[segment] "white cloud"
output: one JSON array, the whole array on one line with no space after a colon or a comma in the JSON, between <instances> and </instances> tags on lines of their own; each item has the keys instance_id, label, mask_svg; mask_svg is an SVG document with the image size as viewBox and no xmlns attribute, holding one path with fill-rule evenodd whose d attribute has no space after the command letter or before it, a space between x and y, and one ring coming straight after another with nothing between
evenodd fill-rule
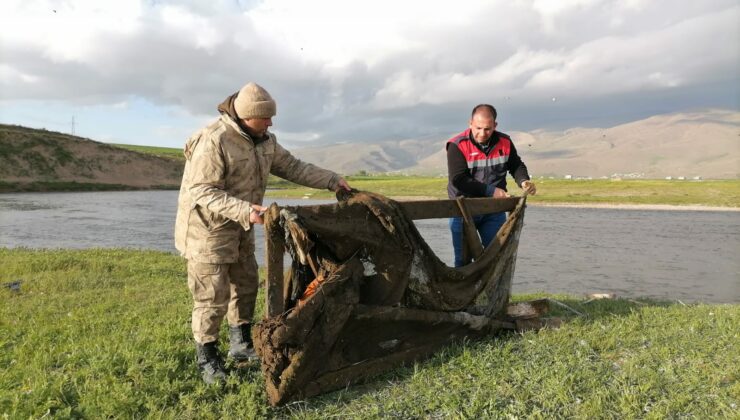
<instances>
[{"instance_id":1,"label":"white cloud","mask_svg":"<svg viewBox=\"0 0 740 420\"><path fill-rule=\"evenodd\" d=\"M3 61L0 65L0 101L34 100L111 106L137 97L153 105L181 109L199 123L205 115L214 116L216 104L250 79L261 83L277 98L279 112L276 124L286 138L309 141L399 134L411 138L415 130L451 130L444 125L469 104L507 100L507 105L524 111L556 96L559 108L571 103L601 103L604 115L612 114L613 97L629 95L646 99L630 103L635 110L655 92L673 93L687 99L664 106L676 107L712 101L709 94L692 101L698 86L713 87L724 99L737 90L740 56L738 25L740 9L735 0L677 3L665 0L465 1L460 2L396 1L386 0L351 2L335 0L298 1L268 0L257 3L222 0L213 2L197 1L6 0L0 3L0 43Z\"/></svg>"},{"instance_id":2,"label":"white cloud","mask_svg":"<svg viewBox=\"0 0 740 420\"><path fill-rule=\"evenodd\" d=\"M442 29L448 25L463 25L481 8L482 2L468 2L468 8L458 3L445 2L432 4L425 0L380 0L360 2L337 0L324 0L288 2L279 0L267 0L253 10L245 12L253 22L258 32L267 38L276 40L288 50L310 61L318 62L329 68L341 67L356 61L361 61L373 66L389 55L428 47L409 35L409 31L420 26Z\"/></svg>"},{"instance_id":3,"label":"white cloud","mask_svg":"<svg viewBox=\"0 0 740 420\"><path fill-rule=\"evenodd\" d=\"M92 60L97 38L103 33L118 34L130 34L138 30L141 24L142 10L140 3L136 2L108 0L40 1L9 0L3 2L0 8L0 26L2 30L3 44L37 48L53 62L66 61L79 61L86 62Z\"/></svg>"},{"instance_id":4,"label":"white cloud","mask_svg":"<svg viewBox=\"0 0 740 420\"><path fill-rule=\"evenodd\" d=\"M591 6L599 2L595 0L534 0L532 3L532 9L544 16L551 16L561 14L573 8L587 6Z\"/></svg>"},{"instance_id":5,"label":"white cloud","mask_svg":"<svg viewBox=\"0 0 740 420\"><path fill-rule=\"evenodd\" d=\"M121 110L125 110L129 109L130 105L128 101L120 101L122 102L115 103L110 106L111 108Z\"/></svg>"},{"instance_id":6,"label":"white cloud","mask_svg":"<svg viewBox=\"0 0 740 420\"><path fill-rule=\"evenodd\" d=\"M557 22L558 16L578 8L585 8L596 5L599 2L595 0L534 0L532 3L532 9L539 14L541 18L542 28L545 33L550 34L556 31Z\"/></svg>"},{"instance_id":7,"label":"white cloud","mask_svg":"<svg viewBox=\"0 0 740 420\"><path fill-rule=\"evenodd\" d=\"M570 49L531 50L525 47L519 49L503 61L489 68L477 68L469 72L415 73L405 68L387 77L374 97L375 107L392 109L428 104L440 104L456 100L475 101L484 90L499 98L512 95L529 97L533 102L552 93L567 92L569 96L586 98L604 95L629 93L646 89L671 88L698 83L707 77L721 78L723 70L732 69L733 59L737 67L737 52L728 51L727 45L733 45L733 22L740 14L737 7L729 13L725 11L688 18L673 25L658 29L648 28L632 35L608 36L586 40Z\"/></svg>"},{"instance_id":8,"label":"white cloud","mask_svg":"<svg viewBox=\"0 0 740 420\"><path fill-rule=\"evenodd\" d=\"M224 35L217 30L218 26L207 18L199 16L184 8L176 6L172 6L166 5L161 10L161 17L163 26L169 31L171 36L182 41L188 41L185 45L193 45L197 48L202 48L207 50L211 50L224 41Z\"/></svg>"},{"instance_id":9,"label":"white cloud","mask_svg":"<svg viewBox=\"0 0 740 420\"><path fill-rule=\"evenodd\" d=\"M649 29L633 36L609 37L600 38L583 44L563 55L556 64L537 73L526 83L526 87L532 89L553 89L566 90L579 96L601 95L657 88L675 87L688 84L700 83L703 78L721 78L723 71L732 70L733 62L737 65L737 55L728 50L727 46L737 42L731 29L740 13L736 7L732 13L714 13L687 19L669 27L658 29Z\"/></svg>"},{"instance_id":10,"label":"white cloud","mask_svg":"<svg viewBox=\"0 0 740 420\"><path fill-rule=\"evenodd\" d=\"M317 132L313 131L297 132L286 131L284 130L277 129L271 130L277 137L281 143L288 144L302 145L302 144L314 142L321 139L321 134Z\"/></svg>"},{"instance_id":11,"label":"white cloud","mask_svg":"<svg viewBox=\"0 0 740 420\"><path fill-rule=\"evenodd\" d=\"M7 64L0 64L0 81L7 84L15 83L26 84L33 84L38 82L40 78L37 76L30 74L24 73L14 68Z\"/></svg>"}]
</instances>

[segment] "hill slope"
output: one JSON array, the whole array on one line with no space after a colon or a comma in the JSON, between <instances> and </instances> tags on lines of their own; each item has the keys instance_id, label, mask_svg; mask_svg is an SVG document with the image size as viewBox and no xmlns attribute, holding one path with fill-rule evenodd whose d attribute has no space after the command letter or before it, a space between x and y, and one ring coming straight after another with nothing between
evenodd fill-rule
<instances>
[{"instance_id":1,"label":"hill slope","mask_svg":"<svg viewBox=\"0 0 740 420\"><path fill-rule=\"evenodd\" d=\"M516 146L533 175L565 175L598 177L616 174L633 174L646 178L676 177L680 176L719 179L740 177L740 112L725 110L710 110L701 112L668 114L607 128L574 128L559 132L539 130L528 132L513 132L503 127L499 128L511 135ZM394 141L371 144L362 143L295 149L294 154L303 159L346 174L353 174L359 171L379 172L398 171L417 174L446 174L446 157L444 146L446 139L455 133L450 133L434 138Z\"/></svg>"},{"instance_id":2,"label":"hill slope","mask_svg":"<svg viewBox=\"0 0 740 420\"><path fill-rule=\"evenodd\" d=\"M130 150L115 146L61 133L18 126L0 124L0 180L3 184L0 189L29 189L23 187L33 183L44 183L48 185L59 183L95 184L99 190L106 187L147 189L152 188L178 188L182 174L183 162L176 160Z\"/></svg>"},{"instance_id":3,"label":"hill slope","mask_svg":"<svg viewBox=\"0 0 740 420\"><path fill-rule=\"evenodd\" d=\"M417 165L419 160L438 152L442 146L438 138L396 140L373 143L349 143L326 146L314 146L294 149L290 151L296 156L303 160L340 173L350 175L362 171L374 173L381 173L406 170Z\"/></svg>"},{"instance_id":4,"label":"hill slope","mask_svg":"<svg viewBox=\"0 0 740 420\"><path fill-rule=\"evenodd\" d=\"M740 111L709 110L701 112L668 114L607 128L574 128L559 132L539 130L528 132L514 132L501 128L510 134L533 175L599 177L630 173L645 178L661 178L669 176L701 177L707 179L736 179L740 177ZM175 149L169 149L107 144L61 133L0 124L0 191L52 189L83 189L92 185L95 189L148 188L177 188L180 183L184 161ZM427 175L446 175L445 140L454 133L439 136L373 143L356 143L292 149L293 153L299 158L347 175L361 172L398 172ZM67 188L50 186L50 184L77 183Z\"/></svg>"}]
</instances>

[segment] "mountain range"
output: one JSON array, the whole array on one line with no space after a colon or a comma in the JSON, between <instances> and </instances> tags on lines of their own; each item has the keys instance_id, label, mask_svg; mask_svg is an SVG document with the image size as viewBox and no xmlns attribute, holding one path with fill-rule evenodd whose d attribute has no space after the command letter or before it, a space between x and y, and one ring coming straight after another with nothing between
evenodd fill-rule
<instances>
[{"instance_id":1,"label":"mountain range","mask_svg":"<svg viewBox=\"0 0 740 420\"><path fill-rule=\"evenodd\" d=\"M518 151L533 176L610 177L658 178L675 177L720 179L740 177L740 112L727 110L713 109L701 111L658 115L645 119L605 128L576 127L561 131L536 130L527 132L499 129L511 136ZM291 149L292 153L302 159L344 174L397 172L411 174L446 175L445 141L457 133L445 133L436 138L410 139L372 143L348 143L328 146L296 148Z\"/></svg>"},{"instance_id":2,"label":"mountain range","mask_svg":"<svg viewBox=\"0 0 740 420\"><path fill-rule=\"evenodd\" d=\"M606 128L589 128L579 127L561 131L538 130L526 132L501 130L509 134L528 168L531 176L586 178L618 177L637 178L736 179L740 177L740 111L715 110L667 114ZM81 184L115 188L178 188L184 162L180 150L151 147L113 145L62 133L11 125L0 124L0 191L36 190L49 188L48 183L75 183L70 188L80 188ZM445 133L425 138L371 143L348 143L317 147L291 148L292 153L301 159L346 175L369 173L392 173L446 176L445 140L456 133Z\"/></svg>"}]
</instances>

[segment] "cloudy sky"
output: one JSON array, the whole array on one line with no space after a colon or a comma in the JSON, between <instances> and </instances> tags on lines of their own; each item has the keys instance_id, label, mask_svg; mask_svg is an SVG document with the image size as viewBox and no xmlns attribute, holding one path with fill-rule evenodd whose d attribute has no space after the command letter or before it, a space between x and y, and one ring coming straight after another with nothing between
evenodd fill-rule
<instances>
[{"instance_id":1,"label":"cloudy sky","mask_svg":"<svg viewBox=\"0 0 740 420\"><path fill-rule=\"evenodd\" d=\"M501 131L613 125L657 114L714 107L738 110L740 93L740 4L735 0L674 1L662 0L544 0L474 1L384 0L362 1L330 0L200 0L178 1L138 0L71 0L61 1L3 0L0 4L0 122L71 132L73 119L76 134L107 142L181 147L188 135L215 117L217 104L248 81L260 83L276 98L279 110L272 130L289 146L412 138L444 138L465 128L471 106L488 101L498 107Z\"/></svg>"}]
</instances>

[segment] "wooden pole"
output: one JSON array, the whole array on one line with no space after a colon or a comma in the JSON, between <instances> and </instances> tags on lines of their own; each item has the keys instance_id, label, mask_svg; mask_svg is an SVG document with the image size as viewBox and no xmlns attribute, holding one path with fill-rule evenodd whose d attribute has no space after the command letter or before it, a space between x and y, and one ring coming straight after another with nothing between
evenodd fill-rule
<instances>
[{"instance_id":1,"label":"wooden pole","mask_svg":"<svg viewBox=\"0 0 740 420\"><path fill-rule=\"evenodd\" d=\"M280 209L277 205L273 203L265 214L265 235L266 245L265 249L266 267L266 317L271 317L279 315L285 310L283 293L284 287L284 271L283 263L285 248L284 231L279 223L280 218L279 213Z\"/></svg>"},{"instance_id":2,"label":"wooden pole","mask_svg":"<svg viewBox=\"0 0 740 420\"><path fill-rule=\"evenodd\" d=\"M462 215L464 221L463 228L463 237L464 251L466 250L470 252L463 252L463 258L465 264L469 263L471 258L477 259L483 253L484 249L474 223L474 221L467 206L466 199L462 197L458 197L456 201Z\"/></svg>"}]
</instances>

